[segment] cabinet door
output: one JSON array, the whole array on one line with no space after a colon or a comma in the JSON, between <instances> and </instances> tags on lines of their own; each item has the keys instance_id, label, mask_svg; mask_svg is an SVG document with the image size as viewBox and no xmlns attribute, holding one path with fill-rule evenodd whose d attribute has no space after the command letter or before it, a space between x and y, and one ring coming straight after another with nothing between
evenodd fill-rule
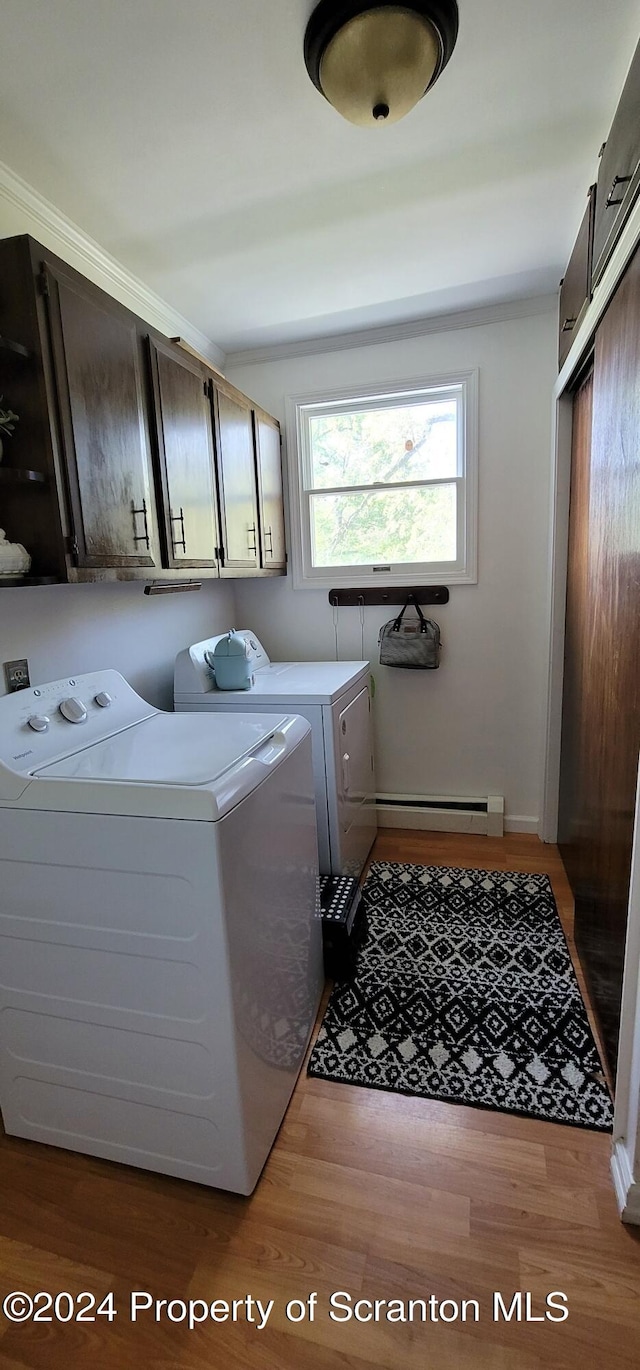
<instances>
[{"instance_id":1,"label":"cabinet door","mask_svg":"<svg viewBox=\"0 0 640 1370\"><path fill-rule=\"evenodd\" d=\"M223 571L258 570L258 522L253 423L250 403L231 387L223 386L215 382L216 437L220 508Z\"/></svg>"},{"instance_id":2,"label":"cabinet door","mask_svg":"<svg viewBox=\"0 0 640 1370\"><path fill-rule=\"evenodd\" d=\"M150 347L162 489L164 498L164 524L167 547L167 562L170 567L216 567L218 538L215 499L213 440L208 385L199 369L150 339Z\"/></svg>"},{"instance_id":3,"label":"cabinet door","mask_svg":"<svg viewBox=\"0 0 640 1370\"><path fill-rule=\"evenodd\" d=\"M591 274L595 196L595 185L589 189L589 197L587 206L560 290L559 328L559 368L563 365L591 296Z\"/></svg>"},{"instance_id":4,"label":"cabinet door","mask_svg":"<svg viewBox=\"0 0 640 1370\"><path fill-rule=\"evenodd\" d=\"M593 278L596 285L606 266L640 186L640 44L636 50L601 158L597 184L593 258L594 265Z\"/></svg>"},{"instance_id":5,"label":"cabinet door","mask_svg":"<svg viewBox=\"0 0 640 1370\"><path fill-rule=\"evenodd\" d=\"M254 409L255 442L260 524L260 542L261 564L264 569L284 569L286 564L280 429L276 421L263 411Z\"/></svg>"},{"instance_id":6,"label":"cabinet door","mask_svg":"<svg viewBox=\"0 0 640 1370\"><path fill-rule=\"evenodd\" d=\"M128 313L82 284L46 266L43 270L48 295L54 365L75 538L74 552L77 564L84 567L156 567L159 560L152 473L137 328Z\"/></svg>"}]
</instances>

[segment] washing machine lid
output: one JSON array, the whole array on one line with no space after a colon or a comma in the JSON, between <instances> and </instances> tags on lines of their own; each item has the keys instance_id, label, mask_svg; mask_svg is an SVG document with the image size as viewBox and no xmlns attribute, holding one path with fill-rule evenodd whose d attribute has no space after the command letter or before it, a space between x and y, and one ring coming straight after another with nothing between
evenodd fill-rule
<instances>
[{"instance_id":1,"label":"washing machine lid","mask_svg":"<svg viewBox=\"0 0 640 1370\"><path fill-rule=\"evenodd\" d=\"M266 779L270 771L299 743L310 729L305 720L284 715L159 714L36 771L18 806L24 807L155 817L195 818L213 821L219 819Z\"/></svg>"}]
</instances>

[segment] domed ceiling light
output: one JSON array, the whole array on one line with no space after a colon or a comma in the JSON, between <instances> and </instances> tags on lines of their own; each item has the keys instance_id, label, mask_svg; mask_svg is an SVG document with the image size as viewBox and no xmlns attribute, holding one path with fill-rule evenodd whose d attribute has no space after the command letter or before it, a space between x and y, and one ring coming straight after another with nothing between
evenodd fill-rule
<instances>
[{"instance_id":1,"label":"domed ceiling light","mask_svg":"<svg viewBox=\"0 0 640 1370\"><path fill-rule=\"evenodd\" d=\"M408 0L404 5L381 0L320 0L310 18L305 35L304 52L307 69L315 86L344 118L357 125L365 127L396 122L410 111L437 79L453 52L458 32L458 8L456 0Z\"/></svg>"}]
</instances>

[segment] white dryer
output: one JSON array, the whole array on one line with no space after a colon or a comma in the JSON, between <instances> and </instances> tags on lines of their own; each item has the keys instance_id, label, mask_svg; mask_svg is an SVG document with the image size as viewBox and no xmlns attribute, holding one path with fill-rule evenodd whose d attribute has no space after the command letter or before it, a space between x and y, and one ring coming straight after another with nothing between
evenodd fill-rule
<instances>
[{"instance_id":1,"label":"white dryer","mask_svg":"<svg viewBox=\"0 0 640 1370\"><path fill-rule=\"evenodd\" d=\"M256 635L250 630L240 630L246 642L254 680L249 690L218 690L208 660L222 635L202 641L181 652L176 659L174 679L174 704L176 711L214 711L226 713L288 709L308 720L311 725L320 868L322 874L359 876L377 832L369 662L363 661L272 662Z\"/></svg>"},{"instance_id":2,"label":"white dryer","mask_svg":"<svg viewBox=\"0 0 640 1370\"><path fill-rule=\"evenodd\" d=\"M323 984L321 938L317 909L317 849L309 724L287 713L190 716L161 713L142 700L116 671L100 671L0 697L0 1104L6 1132L246 1194L253 1190L277 1132L304 1057Z\"/></svg>"}]
</instances>

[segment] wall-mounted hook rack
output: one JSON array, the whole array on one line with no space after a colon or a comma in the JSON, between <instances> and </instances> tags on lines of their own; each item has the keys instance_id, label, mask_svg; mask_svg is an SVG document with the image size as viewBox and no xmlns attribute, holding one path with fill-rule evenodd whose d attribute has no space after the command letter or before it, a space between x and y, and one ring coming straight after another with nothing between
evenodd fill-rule
<instances>
[{"instance_id":1,"label":"wall-mounted hook rack","mask_svg":"<svg viewBox=\"0 0 640 1370\"><path fill-rule=\"evenodd\" d=\"M449 601L449 589L445 586L407 586L389 588L367 587L351 589L331 589L328 595L329 603L334 607L359 607L363 605L387 605L404 604L412 600L422 605L445 604Z\"/></svg>"}]
</instances>

